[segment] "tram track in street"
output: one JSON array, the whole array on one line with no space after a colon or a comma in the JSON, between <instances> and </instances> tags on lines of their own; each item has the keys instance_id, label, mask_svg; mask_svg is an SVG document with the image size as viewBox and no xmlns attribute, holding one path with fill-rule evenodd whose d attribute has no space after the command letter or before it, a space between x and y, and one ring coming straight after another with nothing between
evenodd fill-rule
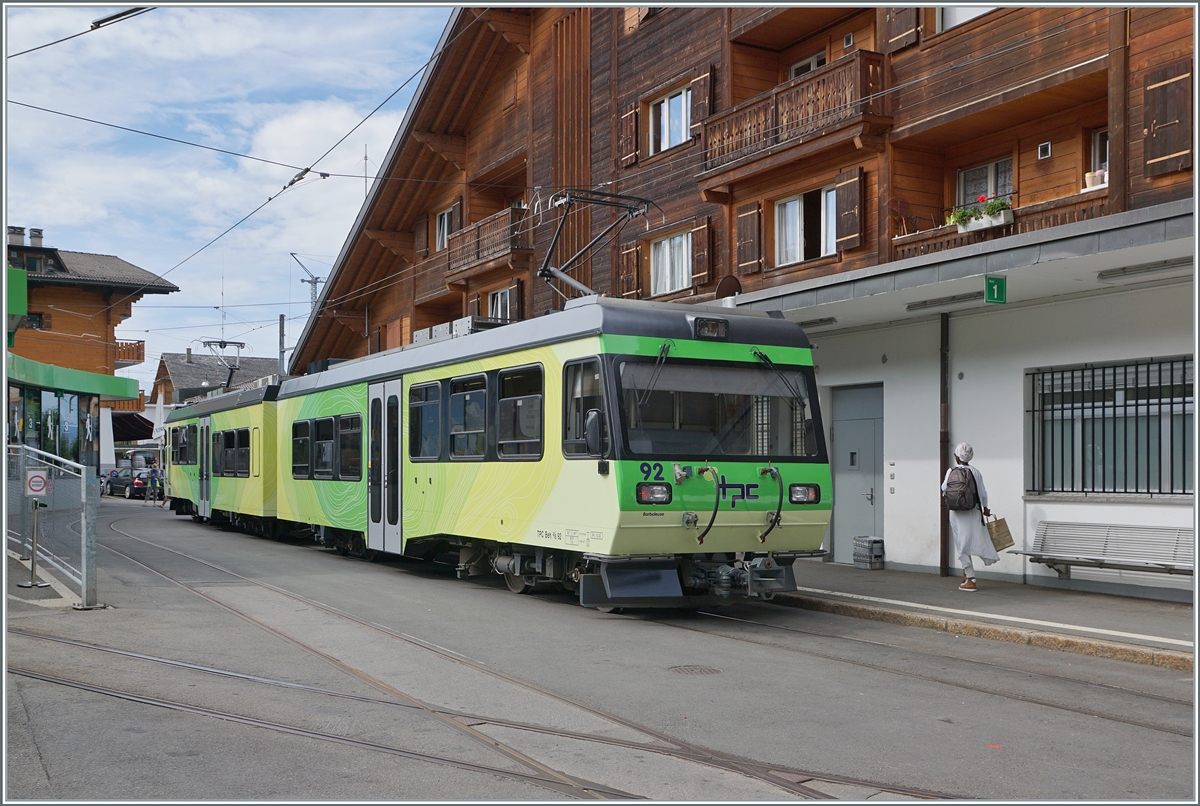
<instances>
[{"instance_id":1,"label":"tram track in street","mask_svg":"<svg viewBox=\"0 0 1200 806\"><path fill-rule=\"evenodd\" d=\"M520 765L557 778L558 786L575 787L574 797L612 797L589 783L550 769L471 727L492 725L656 754L757 780L801 799L829 799L833 797L817 788L822 783L873 789L885 793L920 799L943 799L954 796L945 793L793 768L726 753L695 744L493 668L436 645L365 620L350 613L262 581L251 579L221 566L130 533L117 527L118 521L110 524L111 531L153 548L170 553L249 584L423 650L525 690L579 710L604 721L649 737L650 742L635 742L607 736L574 732L547 726L435 708L363 673L219 600L196 588L197 583L183 581L107 544L104 548L137 564L300 649L316 656L384 693L388 700L407 704L464 731L473 738L498 751ZM159 660L145 655L146 660Z\"/></svg>"},{"instance_id":2,"label":"tram track in street","mask_svg":"<svg viewBox=\"0 0 1200 806\"><path fill-rule=\"evenodd\" d=\"M812 649L781 645L765 641L757 641L745 636L731 635L654 618L647 618L658 624L675 628L788 651L883 672L1032 704L1066 711L1190 738L1194 735L1192 730L1137 719L974 684L957 679L914 672ZM1010 667L979 660L925 652L892 644L750 620L708 611L695 611L700 615L768 629L884 648L912 655L917 655L986 667L992 670L1043 678L1071 685L1093 688L1185 707L1189 709L1193 708L1192 702L1176 698L1057 675Z\"/></svg>"}]
</instances>

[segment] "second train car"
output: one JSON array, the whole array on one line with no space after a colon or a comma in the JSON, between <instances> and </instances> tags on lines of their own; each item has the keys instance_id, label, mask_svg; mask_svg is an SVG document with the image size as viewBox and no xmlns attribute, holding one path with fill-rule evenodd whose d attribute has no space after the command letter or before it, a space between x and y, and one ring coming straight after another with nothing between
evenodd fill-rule
<instances>
[{"instance_id":1,"label":"second train car","mask_svg":"<svg viewBox=\"0 0 1200 806\"><path fill-rule=\"evenodd\" d=\"M697 606L734 597L767 598L796 587L791 565L795 557L819 555L831 514L830 476L808 339L796 324L763 314L710 307L586 297L568 302L560 312L456 338L414 345L336 364L324 371L213 398L171 413L169 493L174 511L269 537L302 529L341 554L453 558L460 578L501 573L512 591L524 594L549 583L577 592L581 604L592 607Z\"/></svg>"}]
</instances>

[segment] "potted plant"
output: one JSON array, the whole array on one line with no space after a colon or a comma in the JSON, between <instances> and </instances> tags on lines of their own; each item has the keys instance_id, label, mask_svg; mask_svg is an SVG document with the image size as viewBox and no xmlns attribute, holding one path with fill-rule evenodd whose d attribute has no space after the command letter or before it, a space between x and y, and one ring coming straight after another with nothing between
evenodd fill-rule
<instances>
[{"instance_id":1,"label":"potted plant","mask_svg":"<svg viewBox=\"0 0 1200 806\"><path fill-rule=\"evenodd\" d=\"M972 206L956 208L947 218L947 224L956 224L960 233L1013 224L1013 214L1010 203L1006 197L993 197L989 199L986 195L980 195L977 199L977 203L983 206Z\"/></svg>"}]
</instances>

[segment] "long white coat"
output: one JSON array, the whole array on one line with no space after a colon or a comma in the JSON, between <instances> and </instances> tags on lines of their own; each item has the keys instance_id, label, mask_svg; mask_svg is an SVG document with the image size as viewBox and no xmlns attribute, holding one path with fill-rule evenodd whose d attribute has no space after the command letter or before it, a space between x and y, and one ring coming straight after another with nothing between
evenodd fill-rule
<instances>
[{"instance_id":1,"label":"long white coat","mask_svg":"<svg viewBox=\"0 0 1200 806\"><path fill-rule=\"evenodd\" d=\"M975 467L967 465L974 477L979 497L980 506L968 511L949 511L949 518L956 556L967 555L976 556L982 559L985 565L991 565L1000 559L992 544L983 519L981 508L988 506L988 497L981 472ZM951 470L947 472L940 489L944 495Z\"/></svg>"}]
</instances>

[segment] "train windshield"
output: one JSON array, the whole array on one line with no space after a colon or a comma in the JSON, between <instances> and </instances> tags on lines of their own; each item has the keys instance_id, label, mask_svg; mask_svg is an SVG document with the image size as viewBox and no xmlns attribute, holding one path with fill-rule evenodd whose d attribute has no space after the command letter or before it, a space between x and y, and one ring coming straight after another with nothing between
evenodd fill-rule
<instances>
[{"instance_id":1,"label":"train windshield","mask_svg":"<svg viewBox=\"0 0 1200 806\"><path fill-rule=\"evenodd\" d=\"M820 424L812 391L815 387L811 367L734 366L684 361L618 361L625 444L630 454L663 458L714 459L726 456L750 459L804 459L823 462L823 445L818 436Z\"/></svg>"}]
</instances>

